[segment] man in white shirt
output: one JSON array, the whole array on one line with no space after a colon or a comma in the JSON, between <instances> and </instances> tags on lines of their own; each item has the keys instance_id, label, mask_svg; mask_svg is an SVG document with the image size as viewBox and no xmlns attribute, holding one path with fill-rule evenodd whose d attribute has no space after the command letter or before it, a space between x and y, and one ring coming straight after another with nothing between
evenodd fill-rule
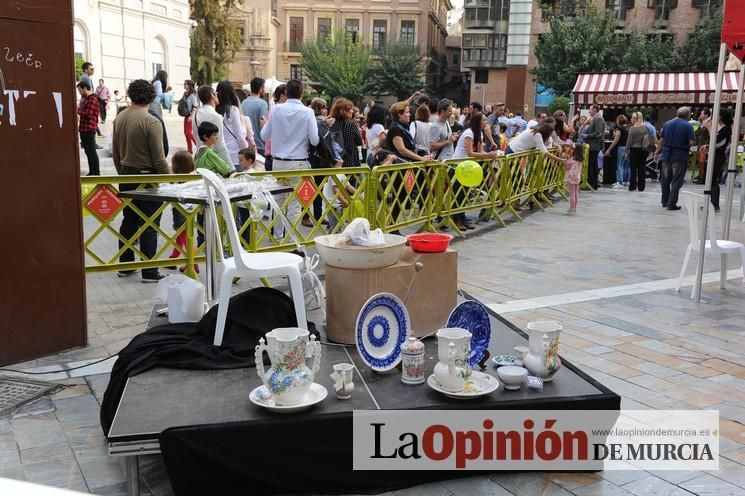
<instances>
[{"instance_id":1,"label":"man in white shirt","mask_svg":"<svg viewBox=\"0 0 745 496\"><path fill-rule=\"evenodd\" d=\"M287 102L275 106L268 121L261 130L261 137L264 142L271 139L274 171L310 169L308 159L310 145L317 145L319 141L317 122L313 110L302 105L303 87L301 82L295 79L288 81L286 88ZM299 203L293 195L287 206L287 216L293 224L297 223L301 211ZM286 200L286 195L276 195L277 202L281 206ZM299 178L291 178L289 182L293 186L297 185ZM275 238L280 230L275 229Z\"/></svg>"},{"instance_id":2,"label":"man in white shirt","mask_svg":"<svg viewBox=\"0 0 745 496\"><path fill-rule=\"evenodd\" d=\"M217 94L211 86L203 85L198 90L198 96L202 105L194 114L192 121L193 134L198 148L203 146L203 142L199 139L198 126L204 122L210 122L216 126L218 130L218 135L217 142L212 149L228 164L232 164L233 162L224 141L223 124L223 117L216 112L215 108L219 101Z\"/></svg>"}]
</instances>

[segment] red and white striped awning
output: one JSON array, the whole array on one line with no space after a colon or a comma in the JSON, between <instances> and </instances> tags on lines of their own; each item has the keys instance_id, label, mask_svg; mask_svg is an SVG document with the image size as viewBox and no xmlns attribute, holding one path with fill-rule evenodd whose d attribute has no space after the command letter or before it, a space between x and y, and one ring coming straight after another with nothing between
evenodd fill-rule
<instances>
[{"instance_id":1,"label":"red and white striped awning","mask_svg":"<svg viewBox=\"0 0 745 496\"><path fill-rule=\"evenodd\" d=\"M666 105L711 105L714 99L716 72L683 72L677 73L669 72L667 73L622 73L604 74L596 73L580 74L573 90L574 103L578 106L586 106L594 103L607 106ZM724 74L722 102L735 102L738 83L738 71L731 71Z\"/></svg>"}]
</instances>

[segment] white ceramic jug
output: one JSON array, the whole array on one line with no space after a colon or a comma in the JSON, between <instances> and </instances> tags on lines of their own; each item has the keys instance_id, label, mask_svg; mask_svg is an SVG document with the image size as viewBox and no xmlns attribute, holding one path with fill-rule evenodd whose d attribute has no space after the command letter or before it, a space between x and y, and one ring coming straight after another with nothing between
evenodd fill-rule
<instances>
[{"instance_id":1,"label":"white ceramic jug","mask_svg":"<svg viewBox=\"0 0 745 496\"><path fill-rule=\"evenodd\" d=\"M315 335L309 335L309 331L301 328L277 328L265 334L266 342L261 338L255 352L256 370L264 385L272 393L276 405L289 406L301 404L314 379L315 373L319 370L321 354L321 344L315 340ZM265 370L263 362L263 351L267 351L271 361L270 369ZM306 355L308 351L313 360L310 369L306 364Z\"/></svg>"},{"instance_id":2,"label":"white ceramic jug","mask_svg":"<svg viewBox=\"0 0 745 496\"><path fill-rule=\"evenodd\" d=\"M437 331L438 349L439 362L435 366L434 374L441 387L447 391L456 392L463 390L466 381L471 375L471 370L468 359L472 334L463 328L444 328Z\"/></svg>"},{"instance_id":3,"label":"white ceramic jug","mask_svg":"<svg viewBox=\"0 0 745 496\"><path fill-rule=\"evenodd\" d=\"M561 366L561 362L558 353L558 348L560 332L563 328L558 322L543 320L541 321L535 321L527 323L527 328L529 336L529 347L519 346L514 348L520 354L524 365L532 375L543 378L544 382L549 382L553 380L554 376Z\"/></svg>"}]
</instances>

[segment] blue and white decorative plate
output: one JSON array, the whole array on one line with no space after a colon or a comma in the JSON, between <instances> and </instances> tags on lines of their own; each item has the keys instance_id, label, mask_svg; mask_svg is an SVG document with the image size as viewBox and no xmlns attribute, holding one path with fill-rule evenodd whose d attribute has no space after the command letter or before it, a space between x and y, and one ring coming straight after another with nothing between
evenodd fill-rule
<instances>
[{"instance_id":1,"label":"blue and white decorative plate","mask_svg":"<svg viewBox=\"0 0 745 496\"><path fill-rule=\"evenodd\" d=\"M455 307L448 317L446 328L455 327L468 330L472 334L471 345L471 349L469 355L469 363L471 367L475 367L481 360L490 343L491 329L490 318L487 310L481 303L474 301L464 301Z\"/></svg>"},{"instance_id":2,"label":"blue and white decorative plate","mask_svg":"<svg viewBox=\"0 0 745 496\"><path fill-rule=\"evenodd\" d=\"M410 320L409 315L404 305L398 297L389 293L379 293L374 295L363 305L356 322L356 343L359 355L368 366L375 371L382 372L394 368L402 360L401 347L408 338L410 327Z\"/></svg>"}]
</instances>

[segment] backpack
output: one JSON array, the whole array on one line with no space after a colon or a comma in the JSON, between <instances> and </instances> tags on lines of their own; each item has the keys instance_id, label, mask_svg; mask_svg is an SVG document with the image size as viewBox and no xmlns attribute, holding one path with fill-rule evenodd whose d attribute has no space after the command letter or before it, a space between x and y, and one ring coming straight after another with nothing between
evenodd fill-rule
<instances>
[{"instance_id":1,"label":"backpack","mask_svg":"<svg viewBox=\"0 0 745 496\"><path fill-rule=\"evenodd\" d=\"M321 167L331 167L340 159L334 151L334 139L333 134L325 122L319 121L317 123L319 138L319 144L311 147L311 153L318 158Z\"/></svg>"},{"instance_id":2,"label":"backpack","mask_svg":"<svg viewBox=\"0 0 745 496\"><path fill-rule=\"evenodd\" d=\"M336 150L340 150L339 154L339 160L344 160L346 157L346 153L345 149L344 138L341 130L334 131L329 129L332 138L336 147Z\"/></svg>"},{"instance_id":3,"label":"backpack","mask_svg":"<svg viewBox=\"0 0 745 496\"><path fill-rule=\"evenodd\" d=\"M187 102L187 98L182 98L179 102L177 107L177 111L180 116L185 117L189 116L191 114L188 101Z\"/></svg>"},{"instance_id":4,"label":"backpack","mask_svg":"<svg viewBox=\"0 0 745 496\"><path fill-rule=\"evenodd\" d=\"M161 103L162 108L165 110L171 111L173 102L173 95L169 92L165 92L163 95Z\"/></svg>"}]
</instances>

